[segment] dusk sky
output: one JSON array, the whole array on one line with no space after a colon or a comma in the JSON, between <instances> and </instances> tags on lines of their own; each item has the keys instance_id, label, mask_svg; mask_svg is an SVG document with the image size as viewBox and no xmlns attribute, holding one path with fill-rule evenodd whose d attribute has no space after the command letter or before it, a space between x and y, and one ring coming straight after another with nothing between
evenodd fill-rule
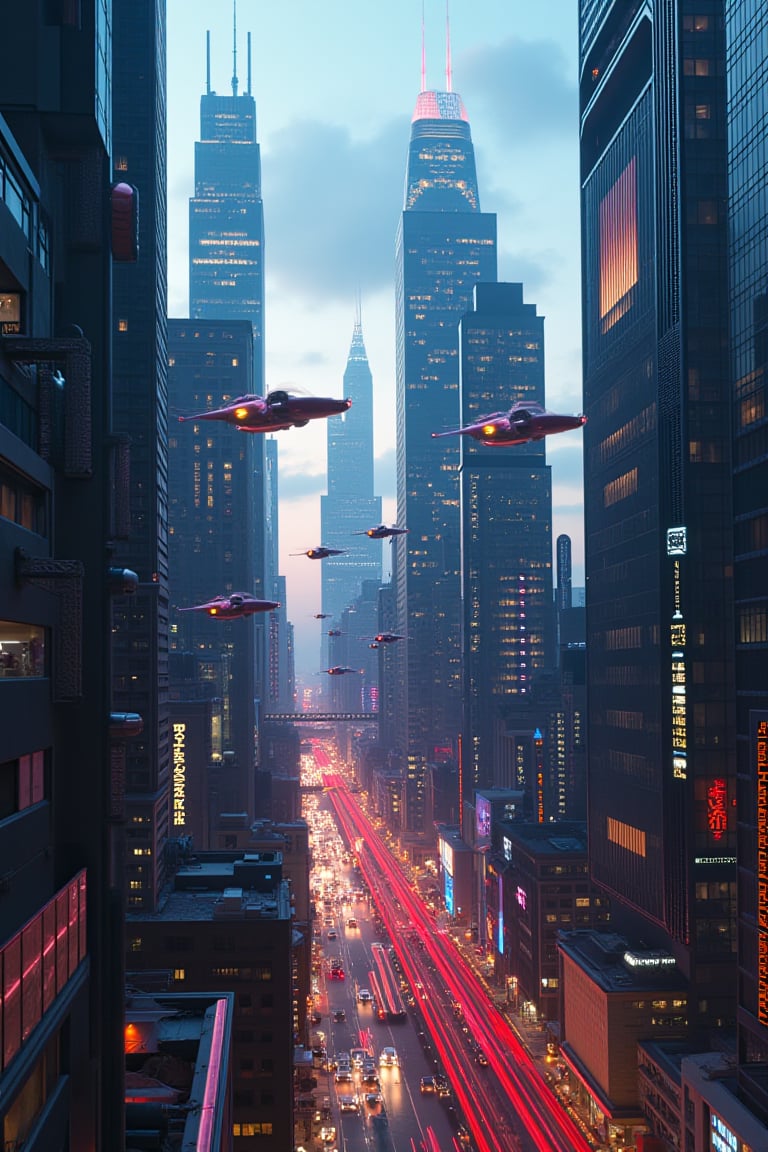
<instances>
[{"instance_id":1,"label":"dusk sky","mask_svg":"<svg viewBox=\"0 0 768 1152\"><path fill-rule=\"evenodd\" d=\"M252 40L252 92L256 102L266 234L266 364L268 389L296 383L314 394L340 396L359 292L365 341L374 382L376 478L388 521L395 519L395 313L394 250L412 116L421 81L421 0L323 0L282 0L281 4L240 0L237 5L239 91L247 85L247 32ZM498 215L499 279L523 282L525 298L545 317L546 406L562 412L581 412L577 59L577 6L573 0L453 0L450 9L452 88L464 97L475 149L482 210ZM199 138L199 104L206 80L206 30L211 32L211 87L220 94L231 93L233 32L232 3L203 0L168 0L169 315L188 315L188 201L193 192L194 141ZM297 675L308 682L319 666L320 626L310 615L320 609L320 563L287 554L320 544L320 496L326 489L326 428L320 423L278 434L281 568L288 581L288 615L296 627ZM553 474L553 538L565 531L574 539L574 585L583 583L581 434L571 433L548 441L547 456ZM446 10L443 0L425 0L426 88L446 88Z\"/></svg>"}]
</instances>

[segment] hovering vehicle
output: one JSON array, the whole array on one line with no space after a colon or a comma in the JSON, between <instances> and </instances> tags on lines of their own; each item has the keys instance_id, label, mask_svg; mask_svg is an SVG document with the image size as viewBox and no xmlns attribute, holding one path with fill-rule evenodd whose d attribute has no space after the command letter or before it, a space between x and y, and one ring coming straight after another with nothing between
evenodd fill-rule
<instances>
[{"instance_id":1,"label":"hovering vehicle","mask_svg":"<svg viewBox=\"0 0 768 1152\"><path fill-rule=\"evenodd\" d=\"M335 666L322 670L319 674L327 674L333 676L343 675L348 673L361 674L361 670L342 666Z\"/></svg>"},{"instance_id":2,"label":"hovering vehicle","mask_svg":"<svg viewBox=\"0 0 768 1152\"><path fill-rule=\"evenodd\" d=\"M280 607L280 603L269 600L260 600L247 593L233 593L228 596L217 596L205 603L185 608L177 609L182 612L202 612L214 617L225 619L245 618L260 612L268 612Z\"/></svg>"},{"instance_id":3,"label":"hovering vehicle","mask_svg":"<svg viewBox=\"0 0 768 1152\"><path fill-rule=\"evenodd\" d=\"M546 436L582 427L588 418L583 415L562 415L550 412L537 403L518 402L505 413L496 413L480 418L476 423L446 432L432 432L433 438L457 435L468 435L479 442L492 446L508 446L543 440Z\"/></svg>"},{"instance_id":4,"label":"hovering vehicle","mask_svg":"<svg viewBox=\"0 0 768 1152\"><path fill-rule=\"evenodd\" d=\"M270 432L305 426L310 420L328 417L346 412L352 404L351 399L336 399L304 395L297 391L278 390L261 397L254 394L243 395L221 408L179 417L180 422L199 420L223 421L235 426L240 430L253 433Z\"/></svg>"},{"instance_id":5,"label":"hovering vehicle","mask_svg":"<svg viewBox=\"0 0 768 1152\"><path fill-rule=\"evenodd\" d=\"M311 548L301 552L290 554L292 556L306 556L313 560L323 559L329 557L343 554L347 551L344 549L336 549L325 546L319 545L317 547Z\"/></svg>"},{"instance_id":6,"label":"hovering vehicle","mask_svg":"<svg viewBox=\"0 0 768 1152\"><path fill-rule=\"evenodd\" d=\"M329 613L324 613L320 612L322 613L313 614L313 619L321 620L329 618L331 614Z\"/></svg>"},{"instance_id":7,"label":"hovering vehicle","mask_svg":"<svg viewBox=\"0 0 768 1152\"><path fill-rule=\"evenodd\" d=\"M344 633L340 630L336 629L331 629L326 632L329 637L340 637Z\"/></svg>"},{"instance_id":8,"label":"hovering vehicle","mask_svg":"<svg viewBox=\"0 0 768 1152\"><path fill-rule=\"evenodd\" d=\"M377 539L392 538L399 535L408 533L408 529L392 525L387 525L383 523L363 531L353 533L353 535L365 535L373 539Z\"/></svg>"},{"instance_id":9,"label":"hovering vehicle","mask_svg":"<svg viewBox=\"0 0 768 1152\"><path fill-rule=\"evenodd\" d=\"M375 635L372 640L373 644L379 645L384 644L390 644L406 638L404 636L388 632L383 632Z\"/></svg>"}]
</instances>

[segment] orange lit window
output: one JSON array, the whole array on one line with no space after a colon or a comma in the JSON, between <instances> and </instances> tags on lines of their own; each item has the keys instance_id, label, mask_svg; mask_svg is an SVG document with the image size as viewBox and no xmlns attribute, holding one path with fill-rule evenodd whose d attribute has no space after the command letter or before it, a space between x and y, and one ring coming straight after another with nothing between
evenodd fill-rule
<instances>
[{"instance_id":1,"label":"orange lit window","mask_svg":"<svg viewBox=\"0 0 768 1152\"><path fill-rule=\"evenodd\" d=\"M632 306L631 290L638 280L638 245L636 160L634 156L599 205L599 254L600 266L599 273L600 313L603 333L607 332Z\"/></svg>"},{"instance_id":2,"label":"orange lit window","mask_svg":"<svg viewBox=\"0 0 768 1152\"><path fill-rule=\"evenodd\" d=\"M118 319L118 332L128 332L128 321L125 319Z\"/></svg>"}]
</instances>

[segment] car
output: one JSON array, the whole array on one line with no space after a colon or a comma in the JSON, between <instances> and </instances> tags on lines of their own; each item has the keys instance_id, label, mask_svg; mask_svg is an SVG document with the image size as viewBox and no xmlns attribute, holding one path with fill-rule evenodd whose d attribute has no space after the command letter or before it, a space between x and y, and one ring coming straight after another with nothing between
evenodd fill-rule
<instances>
[{"instance_id":1,"label":"car","mask_svg":"<svg viewBox=\"0 0 768 1152\"><path fill-rule=\"evenodd\" d=\"M349 1066L339 1066L335 1074L335 1081L337 1084L342 1083L350 1083L353 1081L353 1077L351 1069Z\"/></svg>"},{"instance_id":2,"label":"car","mask_svg":"<svg viewBox=\"0 0 768 1152\"><path fill-rule=\"evenodd\" d=\"M421 1076L420 1085L420 1090L421 1094L436 1094L436 1089L435 1080L433 1076Z\"/></svg>"},{"instance_id":3,"label":"car","mask_svg":"<svg viewBox=\"0 0 768 1152\"><path fill-rule=\"evenodd\" d=\"M344 1009L339 1009L334 1012L333 1017L334 1022L339 1023L343 1023L346 1019L346 1013Z\"/></svg>"},{"instance_id":4,"label":"car","mask_svg":"<svg viewBox=\"0 0 768 1152\"><path fill-rule=\"evenodd\" d=\"M382 1097L381 1092L377 1091L365 1093L365 1104L370 1110L377 1109L382 1103Z\"/></svg>"},{"instance_id":5,"label":"car","mask_svg":"<svg viewBox=\"0 0 768 1152\"><path fill-rule=\"evenodd\" d=\"M361 988L357 994L357 999L359 1003L367 1004L371 1002L373 998L369 988Z\"/></svg>"},{"instance_id":6,"label":"car","mask_svg":"<svg viewBox=\"0 0 768 1152\"><path fill-rule=\"evenodd\" d=\"M387 1067L398 1066L399 1062L397 1052L395 1048L387 1045L386 1047L382 1048L379 1060L380 1067Z\"/></svg>"},{"instance_id":7,"label":"car","mask_svg":"<svg viewBox=\"0 0 768 1152\"><path fill-rule=\"evenodd\" d=\"M361 1082L363 1086L370 1090L378 1089L379 1085L379 1078L375 1070L364 1070L363 1073Z\"/></svg>"},{"instance_id":8,"label":"car","mask_svg":"<svg viewBox=\"0 0 768 1152\"><path fill-rule=\"evenodd\" d=\"M350 1113L357 1112L359 1107L359 1102L356 1094L346 1094L338 1096L339 1109L341 1113Z\"/></svg>"},{"instance_id":9,"label":"car","mask_svg":"<svg viewBox=\"0 0 768 1152\"><path fill-rule=\"evenodd\" d=\"M488 1059L482 1049L478 1049L475 1054L475 1061L479 1066L484 1067L488 1067L489 1063Z\"/></svg>"},{"instance_id":10,"label":"car","mask_svg":"<svg viewBox=\"0 0 768 1152\"><path fill-rule=\"evenodd\" d=\"M321 1142L327 1145L335 1143L336 1137L336 1129L332 1126L323 1126L320 1131L320 1138Z\"/></svg>"},{"instance_id":11,"label":"car","mask_svg":"<svg viewBox=\"0 0 768 1152\"><path fill-rule=\"evenodd\" d=\"M345 980L345 973L343 968L332 968L330 972L330 978L333 980Z\"/></svg>"},{"instance_id":12,"label":"car","mask_svg":"<svg viewBox=\"0 0 768 1152\"><path fill-rule=\"evenodd\" d=\"M353 1067L358 1068L362 1068L364 1063L371 1055L365 1047L352 1047L350 1051L350 1056Z\"/></svg>"},{"instance_id":13,"label":"car","mask_svg":"<svg viewBox=\"0 0 768 1152\"><path fill-rule=\"evenodd\" d=\"M335 929L329 929L327 933L327 938L329 941L336 940L338 935Z\"/></svg>"},{"instance_id":14,"label":"car","mask_svg":"<svg viewBox=\"0 0 768 1152\"><path fill-rule=\"evenodd\" d=\"M355 917L351 917L347 919L347 929L356 929L358 926L358 922Z\"/></svg>"},{"instance_id":15,"label":"car","mask_svg":"<svg viewBox=\"0 0 768 1152\"><path fill-rule=\"evenodd\" d=\"M446 1098L450 1097L451 1093L450 1085L446 1076L439 1073L434 1076L435 1087L438 1095L442 1098Z\"/></svg>"}]
</instances>

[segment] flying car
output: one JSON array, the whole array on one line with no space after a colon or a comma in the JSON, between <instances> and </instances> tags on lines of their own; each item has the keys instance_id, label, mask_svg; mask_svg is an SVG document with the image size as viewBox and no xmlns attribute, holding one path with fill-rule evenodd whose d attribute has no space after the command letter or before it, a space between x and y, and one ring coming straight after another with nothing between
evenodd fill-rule
<instances>
[{"instance_id":1,"label":"flying car","mask_svg":"<svg viewBox=\"0 0 768 1152\"><path fill-rule=\"evenodd\" d=\"M390 644L405 638L404 636L387 632L377 633L372 639L372 642L377 645L386 644Z\"/></svg>"},{"instance_id":2,"label":"flying car","mask_svg":"<svg viewBox=\"0 0 768 1152\"><path fill-rule=\"evenodd\" d=\"M180 422L195 420L225 421L243 431L252 433L271 432L305 426L310 420L328 417L346 412L352 404L351 399L337 399L305 395L297 391L278 390L261 397L254 394L243 395L221 408L179 417Z\"/></svg>"},{"instance_id":3,"label":"flying car","mask_svg":"<svg viewBox=\"0 0 768 1152\"><path fill-rule=\"evenodd\" d=\"M373 539L378 539L391 538L395 536L408 533L408 529L392 525L387 525L383 523L374 527L358 532L353 533L353 535L365 535Z\"/></svg>"},{"instance_id":4,"label":"flying car","mask_svg":"<svg viewBox=\"0 0 768 1152\"><path fill-rule=\"evenodd\" d=\"M338 555L343 554L347 551L343 549L336 549L320 545L298 553L289 554L292 556L300 556L304 555L313 560L317 560Z\"/></svg>"},{"instance_id":5,"label":"flying car","mask_svg":"<svg viewBox=\"0 0 768 1152\"><path fill-rule=\"evenodd\" d=\"M326 632L329 637L340 637L344 633L338 629L331 629Z\"/></svg>"},{"instance_id":6,"label":"flying car","mask_svg":"<svg viewBox=\"0 0 768 1152\"><path fill-rule=\"evenodd\" d=\"M492 446L508 446L543 440L546 436L582 427L588 418L583 415L563 415L550 412L537 403L520 402L515 404L505 413L496 413L482 417L475 423L464 427L444 432L432 432L432 438L456 435L468 435L479 442Z\"/></svg>"},{"instance_id":7,"label":"flying car","mask_svg":"<svg viewBox=\"0 0 768 1152\"><path fill-rule=\"evenodd\" d=\"M361 670L343 666L335 666L322 670L321 674L327 674L333 676L343 675L348 673L361 674Z\"/></svg>"},{"instance_id":8,"label":"flying car","mask_svg":"<svg viewBox=\"0 0 768 1152\"><path fill-rule=\"evenodd\" d=\"M332 614L328 613L324 613L320 612L322 613L313 614L313 618L319 620L327 619Z\"/></svg>"},{"instance_id":9,"label":"flying car","mask_svg":"<svg viewBox=\"0 0 768 1152\"><path fill-rule=\"evenodd\" d=\"M280 603L269 600L260 600L247 593L233 593L227 596L217 596L202 604L178 609L182 612L202 612L212 617L217 617L223 619L231 619L247 617L260 612L268 612L280 607Z\"/></svg>"}]
</instances>

